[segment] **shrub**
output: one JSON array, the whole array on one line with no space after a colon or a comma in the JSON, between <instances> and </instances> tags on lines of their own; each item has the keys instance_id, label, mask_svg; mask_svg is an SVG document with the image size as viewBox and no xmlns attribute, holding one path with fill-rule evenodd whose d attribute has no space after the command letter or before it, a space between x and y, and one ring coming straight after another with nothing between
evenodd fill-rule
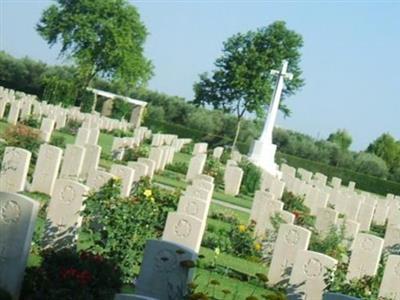
<instances>
[{"instance_id":1,"label":"shrub","mask_svg":"<svg viewBox=\"0 0 400 300\"><path fill-rule=\"evenodd\" d=\"M355 170L358 172L368 174L374 176L385 178L387 177L388 173L388 169L384 160L373 154L367 153L359 153L361 154L357 155L354 163L355 165Z\"/></svg>"},{"instance_id":2,"label":"shrub","mask_svg":"<svg viewBox=\"0 0 400 300\"><path fill-rule=\"evenodd\" d=\"M48 250L42 253L43 260L41 266L28 268L26 272L21 295L21 299L40 300L53 300L62 299L69 300L114 299L115 293L119 292L122 285L121 274L117 264L99 255L94 255L87 252L76 253L75 251L65 249L60 251L55 252Z\"/></svg>"},{"instance_id":3,"label":"shrub","mask_svg":"<svg viewBox=\"0 0 400 300\"><path fill-rule=\"evenodd\" d=\"M175 162L172 164L170 164L166 166L166 170L167 168L168 170L182 174L186 174L188 169L188 164L185 162Z\"/></svg>"},{"instance_id":4,"label":"shrub","mask_svg":"<svg viewBox=\"0 0 400 300\"><path fill-rule=\"evenodd\" d=\"M60 131L71 135L76 135L78 131L79 128L81 127L82 123L78 121L71 119L67 121L65 127L61 128Z\"/></svg>"},{"instance_id":5,"label":"shrub","mask_svg":"<svg viewBox=\"0 0 400 300\"><path fill-rule=\"evenodd\" d=\"M36 130L21 124L14 126L9 126L5 131L3 135L4 138L7 142L7 146L23 148L31 152L32 156L31 164L36 162L37 157L40 145L41 145L41 141L39 136L39 132Z\"/></svg>"},{"instance_id":6,"label":"shrub","mask_svg":"<svg viewBox=\"0 0 400 300\"><path fill-rule=\"evenodd\" d=\"M220 186L223 185L224 170L224 166L223 165L220 161L216 159L211 156L209 156L206 161L203 172L205 174L214 177L214 182L216 186Z\"/></svg>"},{"instance_id":7,"label":"shrub","mask_svg":"<svg viewBox=\"0 0 400 300\"><path fill-rule=\"evenodd\" d=\"M120 196L120 182L117 180L111 180L96 193L89 195L85 202L85 208L82 214L85 220L82 230L87 238L87 240L82 242L91 253L100 254L113 261L115 261L120 268L125 282L130 282L135 274L134 267L139 266L141 261L145 244L148 239L159 237L162 233L168 212L176 210L176 205L179 194L164 191L150 184L147 180L139 182L135 187L130 197L124 198Z\"/></svg>"},{"instance_id":8,"label":"shrub","mask_svg":"<svg viewBox=\"0 0 400 300\"><path fill-rule=\"evenodd\" d=\"M125 149L124 154L123 160L126 161L135 161L140 157L148 157L149 153L150 150L148 145L142 144L138 147Z\"/></svg>"},{"instance_id":9,"label":"shrub","mask_svg":"<svg viewBox=\"0 0 400 300\"><path fill-rule=\"evenodd\" d=\"M61 136L52 135L51 139L50 144L61 148L66 148L66 141L65 137Z\"/></svg>"},{"instance_id":10,"label":"shrub","mask_svg":"<svg viewBox=\"0 0 400 300\"><path fill-rule=\"evenodd\" d=\"M338 260L338 261L342 261L346 259L347 255L347 249L345 244L343 243L345 238L344 233L344 227L340 228L333 226L329 232L326 236L322 236L315 231L311 236L309 250L325 254Z\"/></svg>"},{"instance_id":11,"label":"shrub","mask_svg":"<svg viewBox=\"0 0 400 300\"><path fill-rule=\"evenodd\" d=\"M40 128L41 122L39 118L37 116L33 115L29 115L28 118L24 119L21 123L26 126L28 126L34 128Z\"/></svg>"},{"instance_id":12,"label":"shrub","mask_svg":"<svg viewBox=\"0 0 400 300\"><path fill-rule=\"evenodd\" d=\"M243 171L243 177L240 189L241 193L248 195L252 195L260 188L261 180L261 176L262 174L260 168L256 166L248 160L247 159L243 157L241 162L239 166Z\"/></svg>"}]
</instances>

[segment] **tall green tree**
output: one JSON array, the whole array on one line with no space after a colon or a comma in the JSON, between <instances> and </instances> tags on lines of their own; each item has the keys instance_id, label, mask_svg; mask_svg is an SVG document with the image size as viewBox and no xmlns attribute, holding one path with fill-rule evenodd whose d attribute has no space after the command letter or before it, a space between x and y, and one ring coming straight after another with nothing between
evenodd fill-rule
<instances>
[{"instance_id":1,"label":"tall green tree","mask_svg":"<svg viewBox=\"0 0 400 300\"><path fill-rule=\"evenodd\" d=\"M226 112L234 113L237 118L236 131L233 146L235 146L239 134L241 121L246 113L255 113L257 117L265 117L265 111L270 102L276 79L269 73L273 69L280 69L283 59L289 60L289 72L293 73L293 79L287 82L283 97L293 94L305 83L301 76L302 72L299 65L301 56L300 52L303 42L301 35L287 28L285 22L277 21L268 26L244 33L239 33L229 38L223 45L223 54L215 61L215 70L210 74L205 73L200 75L200 80L194 84L195 97L193 101L196 105L210 105L217 109L221 109ZM285 104L281 102L280 109L287 115L291 112Z\"/></svg>"},{"instance_id":2,"label":"tall green tree","mask_svg":"<svg viewBox=\"0 0 400 300\"><path fill-rule=\"evenodd\" d=\"M335 132L330 134L327 140L337 145L343 150L348 150L350 146L352 143L352 138L348 131L344 129L340 129Z\"/></svg>"},{"instance_id":3,"label":"tall green tree","mask_svg":"<svg viewBox=\"0 0 400 300\"><path fill-rule=\"evenodd\" d=\"M400 167L400 141L396 141L396 139L388 133L384 133L369 145L366 152L372 153L376 155L384 160L391 171L395 170Z\"/></svg>"},{"instance_id":4,"label":"tall green tree","mask_svg":"<svg viewBox=\"0 0 400 300\"><path fill-rule=\"evenodd\" d=\"M143 52L144 44L148 33L144 25L141 21L137 9L125 0L59 0L44 11L37 26L37 30L50 46L61 44L60 56L68 59L72 59L77 68L77 100L83 95L85 90L96 76L117 82L125 89L131 88L146 83L152 74L152 63L144 57Z\"/></svg>"}]
</instances>

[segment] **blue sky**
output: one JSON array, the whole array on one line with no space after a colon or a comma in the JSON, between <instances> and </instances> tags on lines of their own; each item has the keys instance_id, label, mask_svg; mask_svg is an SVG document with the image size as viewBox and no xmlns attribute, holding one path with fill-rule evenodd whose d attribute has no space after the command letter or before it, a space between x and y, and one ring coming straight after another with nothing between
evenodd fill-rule
<instances>
[{"instance_id":1,"label":"blue sky","mask_svg":"<svg viewBox=\"0 0 400 300\"><path fill-rule=\"evenodd\" d=\"M165 93L182 96L191 99L193 95L192 86L200 73L213 70L213 61L220 55L223 41L234 34L267 25L276 20L287 21L287 26L303 35L304 41L302 67L306 84L302 90L287 100L293 116L285 119L281 116L278 121L279 126L300 131L316 137L325 138L336 129L345 128L353 135L353 150L363 150L370 142L384 132L389 132L400 140L400 76L398 72L400 68L400 2L378 1L212 1L149 1L131 1L138 9L150 33L146 45L146 54L155 64L155 75L149 83L149 87ZM50 63L62 63L57 59L58 47L50 49L33 29L41 13L52 2L37 0L0 0L0 48L18 57L26 55Z\"/></svg>"}]
</instances>

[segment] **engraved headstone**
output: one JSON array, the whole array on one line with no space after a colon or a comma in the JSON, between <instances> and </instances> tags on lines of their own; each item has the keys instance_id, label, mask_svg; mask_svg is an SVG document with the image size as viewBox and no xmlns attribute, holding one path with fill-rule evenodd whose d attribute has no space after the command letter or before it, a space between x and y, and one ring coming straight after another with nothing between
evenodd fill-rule
<instances>
[{"instance_id":1,"label":"engraved headstone","mask_svg":"<svg viewBox=\"0 0 400 300\"><path fill-rule=\"evenodd\" d=\"M29 167L31 156L31 152L21 148L13 147L6 147L5 150L1 167L0 178L0 191L11 192L19 192L24 190L25 185Z\"/></svg>"},{"instance_id":2,"label":"engraved headstone","mask_svg":"<svg viewBox=\"0 0 400 300\"><path fill-rule=\"evenodd\" d=\"M128 167L132 168L135 172L134 178L134 182L138 182L139 181L143 178L147 176L148 170L148 165L144 163L138 162L128 162Z\"/></svg>"},{"instance_id":3,"label":"engraved headstone","mask_svg":"<svg viewBox=\"0 0 400 300\"><path fill-rule=\"evenodd\" d=\"M189 164L186 176L186 180L189 181L193 179L198 175L202 174L204 166L206 161L207 155L205 154L199 154L197 155L192 157L189 163Z\"/></svg>"},{"instance_id":4,"label":"engraved headstone","mask_svg":"<svg viewBox=\"0 0 400 300\"><path fill-rule=\"evenodd\" d=\"M155 161L147 158L140 158L142 157L138 158L138 162L147 165L148 168L147 175L150 179L152 179L155 171L155 167L156 165Z\"/></svg>"},{"instance_id":5,"label":"engraved headstone","mask_svg":"<svg viewBox=\"0 0 400 300\"><path fill-rule=\"evenodd\" d=\"M87 179L90 173L94 172L98 167L99 161L100 163L101 150L102 150L100 146L93 144L88 144L84 147L85 149L85 153L81 170L80 177L84 179Z\"/></svg>"},{"instance_id":6,"label":"engraved headstone","mask_svg":"<svg viewBox=\"0 0 400 300\"><path fill-rule=\"evenodd\" d=\"M363 233L359 233L356 237L352 249L353 249L350 257L348 270L347 275L347 280L357 279L361 278L366 275L371 276L375 276L377 271L383 247L383 239L380 238L373 235Z\"/></svg>"},{"instance_id":7,"label":"engraved headstone","mask_svg":"<svg viewBox=\"0 0 400 300\"><path fill-rule=\"evenodd\" d=\"M110 173L117 177L121 179L122 183L121 190L121 196L125 197L129 196L131 191L134 178L134 175L135 171L129 167L123 165L113 164L111 167Z\"/></svg>"},{"instance_id":8,"label":"engraved headstone","mask_svg":"<svg viewBox=\"0 0 400 300\"><path fill-rule=\"evenodd\" d=\"M299 226L287 224L282 224L279 229L277 239L275 243L272 259L269 269L268 275L269 283L273 285L288 280L298 251L307 249L311 235L310 231Z\"/></svg>"},{"instance_id":9,"label":"engraved headstone","mask_svg":"<svg viewBox=\"0 0 400 300\"><path fill-rule=\"evenodd\" d=\"M60 174L60 178L71 179L78 179L82 170L83 162L85 155L85 148L81 146L77 145L68 144L64 153L63 163L62 164Z\"/></svg>"},{"instance_id":10,"label":"engraved headstone","mask_svg":"<svg viewBox=\"0 0 400 300\"><path fill-rule=\"evenodd\" d=\"M239 194L241 184L244 172L241 168L233 166L232 166L225 168L224 181L224 192L225 194L235 196Z\"/></svg>"},{"instance_id":11,"label":"engraved headstone","mask_svg":"<svg viewBox=\"0 0 400 300\"><path fill-rule=\"evenodd\" d=\"M115 176L110 173L104 171L98 170L94 170L93 172L89 173L88 178L86 184L89 188L94 190L97 191L105 184L111 179L115 177Z\"/></svg>"},{"instance_id":12,"label":"engraved headstone","mask_svg":"<svg viewBox=\"0 0 400 300\"><path fill-rule=\"evenodd\" d=\"M162 237L162 240L172 242L186 247L197 253L199 252L202 238L202 234L203 222L199 219L190 215L182 213L174 212L170 212L168 215L164 230Z\"/></svg>"},{"instance_id":13,"label":"engraved headstone","mask_svg":"<svg viewBox=\"0 0 400 300\"><path fill-rule=\"evenodd\" d=\"M39 210L39 203L25 196L11 193L0 192L0 288L10 293L13 299L19 299L19 294L30 249L31 242L35 226L36 217Z\"/></svg>"},{"instance_id":14,"label":"engraved headstone","mask_svg":"<svg viewBox=\"0 0 400 300\"><path fill-rule=\"evenodd\" d=\"M61 163L62 155L62 149L51 145L46 144L42 144L40 147L38 157L33 175L33 179L31 187L31 192L40 192L49 195L51 195L54 188L54 185L57 178Z\"/></svg>"},{"instance_id":15,"label":"engraved headstone","mask_svg":"<svg viewBox=\"0 0 400 300\"><path fill-rule=\"evenodd\" d=\"M338 215L340 214L336 211L330 208L319 208L317 212L315 226L315 228L319 234L323 237L327 235L336 225L338 220Z\"/></svg>"},{"instance_id":16,"label":"engraved headstone","mask_svg":"<svg viewBox=\"0 0 400 300\"><path fill-rule=\"evenodd\" d=\"M45 247L49 247L57 249L72 247L76 246L77 234L81 225L82 219L80 212L83 207L83 201L88 191L88 187L75 181L64 179L57 179L54 188L52 196L47 211L47 216L45 228L44 240L43 242Z\"/></svg>"},{"instance_id":17,"label":"engraved headstone","mask_svg":"<svg viewBox=\"0 0 400 300\"><path fill-rule=\"evenodd\" d=\"M300 250L297 254L290 278L289 282L288 299L291 300L303 299L322 300L323 292L326 287L325 278L328 271L334 269L337 264L337 260L323 254L311 251L304 250Z\"/></svg>"},{"instance_id":18,"label":"engraved headstone","mask_svg":"<svg viewBox=\"0 0 400 300\"><path fill-rule=\"evenodd\" d=\"M400 300L400 255L389 255L385 268L381 284L379 291L379 297L386 299L396 300Z\"/></svg>"},{"instance_id":19,"label":"engraved headstone","mask_svg":"<svg viewBox=\"0 0 400 300\"><path fill-rule=\"evenodd\" d=\"M160 300L185 299L188 292L188 284L192 281L193 275L193 270L184 265L190 262L195 262L197 258L197 254L192 250L175 243L165 241L153 240L149 240L146 244L145 250L140 272L136 283L135 294Z\"/></svg>"}]
</instances>

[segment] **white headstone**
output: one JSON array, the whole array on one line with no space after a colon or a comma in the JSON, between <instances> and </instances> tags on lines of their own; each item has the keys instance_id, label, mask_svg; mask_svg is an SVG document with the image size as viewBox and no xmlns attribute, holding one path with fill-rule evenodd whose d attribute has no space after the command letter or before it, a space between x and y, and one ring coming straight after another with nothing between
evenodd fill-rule
<instances>
[{"instance_id":1,"label":"white headstone","mask_svg":"<svg viewBox=\"0 0 400 300\"><path fill-rule=\"evenodd\" d=\"M241 184L244 172L241 168L233 166L232 166L225 168L224 181L224 192L225 194L235 196L239 194Z\"/></svg>"},{"instance_id":2,"label":"white headstone","mask_svg":"<svg viewBox=\"0 0 400 300\"><path fill-rule=\"evenodd\" d=\"M39 210L39 203L25 196L11 193L0 192L0 282L0 288L10 293L13 299L19 299L20 288L24 277L25 269L30 249L33 234L35 226L36 217Z\"/></svg>"},{"instance_id":3,"label":"white headstone","mask_svg":"<svg viewBox=\"0 0 400 300\"><path fill-rule=\"evenodd\" d=\"M85 155L85 148L81 146L77 145L68 144L64 153L64 156L60 174L60 178L71 179L78 179L82 170L83 162Z\"/></svg>"},{"instance_id":4,"label":"white headstone","mask_svg":"<svg viewBox=\"0 0 400 300\"><path fill-rule=\"evenodd\" d=\"M57 179L55 185L52 197L47 210L47 218L45 227L44 246L58 249L75 246L77 238L77 234L82 222L82 218L79 214L83 208L83 201L88 191L88 187L79 183L78 182L66 179Z\"/></svg>"},{"instance_id":5,"label":"white headstone","mask_svg":"<svg viewBox=\"0 0 400 300\"><path fill-rule=\"evenodd\" d=\"M82 168L80 175L81 178L86 179L88 178L89 174L95 171L98 167L99 161L100 163L101 150L102 150L100 146L93 144L88 144L84 146L85 150L85 153L83 161Z\"/></svg>"},{"instance_id":6,"label":"white headstone","mask_svg":"<svg viewBox=\"0 0 400 300\"><path fill-rule=\"evenodd\" d=\"M206 161L207 155L205 154L199 154L197 155L192 157L189 163L188 170L186 176L186 180L190 181L191 180L195 178L198 175L202 174L204 166Z\"/></svg>"},{"instance_id":7,"label":"white headstone","mask_svg":"<svg viewBox=\"0 0 400 300\"><path fill-rule=\"evenodd\" d=\"M380 288L379 293L379 297L382 297L384 299L400 300L400 255L389 255L385 268Z\"/></svg>"},{"instance_id":8,"label":"white headstone","mask_svg":"<svg viewBox=\"0 0 400 300\"><path fill-rule=\"evenodd\" d=\"M89 172L88 178L86 184L89 188L94 190L97 191L105 184L111 179L115 177L115 176L110 173L103 171L99 170L95 170L90 173Z\"/></svg>"},{"instance_id":9,"label":"white headstone","mask_svg":"<svg viewBox=\"0 0 400 300\"><path fill-rule=\"evenodd\" d=\"M9 192L19 192L24 190L30 162L31 157L31 153L25 149L14 147L6 147L3 158L0 175L0 191Z\"/></svg>"},{"instance_id":10,"label":"white headstone","mask_svg":"<svg viewBox=\"0 0 400 300\"><path fill-rule=\"evenodd\" d=\"M298 250L307 250L311 235L310 231L299 226L287 224L282 224L279 229L277 239L275 243L271 264L270 263L268 275L269 283L270 284L274 285L284 280L288 279L291 273Z\"/></svg>"},{"instance_id":11,"label":"white headstone","mask_svg":"<svg viewBox=\"0 0 400 300\"><path fill-rule=\"evenodd\" d=\"M169 212L166 223L162 237L162 240L176 243L186 247L192 250L197 253L199 252L202 238L202 234L203 222L195 217L186 214L175 212Z\"/></svg>"},{"instance_id":12,"label":"white headstone","mask_svg":"<svg viewBox=\"0 0 400 300\"><path fill-rule=\"evenodd\" d=\"M122 182L121 190L121 194L124 198L129 196L131 191L134 178L134 175L135 171L129 167L123 165L113 164L111 167L110 173L114 175L115 176L120 178Z\"/></svg>"},{"instance_id":13,"label":"white headstone","mask_svg":"<svg viewBox=\"0 0 400 300\"><path fill-rule=\"evenodd\" d=\"M61 163L62 155L63 151L59 148L51 145L45 144L41 144L39 152L38 157L33 175L33 179L31 187L31 191L35 192L40 192L49 195L51 195L54 188L54 185L57 178Z\"/></svg>"},{"instance_id":14,"label":"white headstone","mask_svg":"<svg viewBox=\"0 0 400 300\"><path fill-rule=\"evenodd\" d=\"M355 279L359 279L366 275L371 276L375 276L377 271L383 247L383 239L372 235L363 233L359 233L356 237L353 246L348 268L347 279L350 280Z\"/></svg>"}]
</instances>

